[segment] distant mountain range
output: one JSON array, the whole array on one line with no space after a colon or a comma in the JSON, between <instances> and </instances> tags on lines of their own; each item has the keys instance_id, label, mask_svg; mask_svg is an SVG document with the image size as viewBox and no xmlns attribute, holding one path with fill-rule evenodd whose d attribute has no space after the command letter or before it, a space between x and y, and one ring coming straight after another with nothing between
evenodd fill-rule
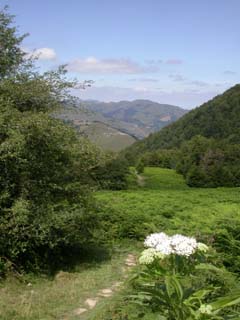
<instances>
[{"instance_id":1,"label":"distant mountain range","mask_svg":"<svg viewBox=\"0 0 240 320\"><path fill-rule=\"evenodd\" d=\"M73 103L65 102L62 109L56 116L72 124L83 134L87 136L90 140L104 148L109 150L118 151L149 135L151 133L159 130L165 126L175 121L185 114L188 111L179 107L165 104L161 104L147 100L124 101L107 103L105 102L87 100L72 104Z\"/></svg>"},{"instance_id":2,"label":"distant mountain range","mask_svg":"<svg viewBox=\"0 0 240 320\"><path fill-rule=\"evenodd\" d=\"M201 135L207 138L214 138L218 140L223 139L230 143L240 143L240 85L239 83L222 94L205 103L199 107L189 112L177 121L171 124L157 132L151 134L146 138L137 142L128 148L127 152L134 154L136 157L147 151L151 151L159 149L164 149L177 148L185 141L187 141L197 135Z\"/></svg>"}]
</instances>

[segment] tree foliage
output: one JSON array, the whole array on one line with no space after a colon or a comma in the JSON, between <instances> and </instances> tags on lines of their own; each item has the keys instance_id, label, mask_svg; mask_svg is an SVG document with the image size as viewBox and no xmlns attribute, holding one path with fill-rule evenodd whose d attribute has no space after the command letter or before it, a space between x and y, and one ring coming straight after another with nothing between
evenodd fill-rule
<instances>
[{"instance_id":1,"label":"tree foliage","mask_svg":"<svg viewBox=\"0 0 240 320\"><path fill-rule=\"evenodd\" d=\"M186 179L187 185L195 187L207 187L230 186L240 186L240 145L236 144L229 144L227 141L223 140L208 139L201 136L197 136L189 141L184 143L181 148L180 151L179 161L177 165L177 171L182 174Z\"/></svg>"},{"instance_id":2,"label":"tree foliage","mask_svg":"<svg viewBox=\"0 0 240 320\"><path fill-rule=\"evenodd\" d=\"M24 60L24 52L22 51L20 46L23 40L26 36L26 34L22 35L17 35L17 28L13 24L13 20L14 16L8 13L8 8L4 6L4 9L0 11L0 53L1 51L0 58L0 78L2 79L6 77L16 73L18 69Z\"/></svg>"},{"instance_id":3,"label":"tree foliage","mask_svg":"<svg viewBox=\"0 0 240 320\"><path fill-rule=\"evenodd\" d=\"M103 189L118 190L127 189L128 185L128 176L129 172L128 163L125 159L121 157L117 157L117 156L111 153L106 153L102 162L99 162L99 165L94 168L91 172L91 177L93 181L97 187Z\"/></svg>"},{"instance_id":4,"label":"tree foliage","mask_svg":"<svg viewBox=\"0 0 240 320\"><path fill-rule=\"evenodd\" d=\"M240 133L239 125L240 117L240 85L238 84L210 101L195 109L185 115L179 120L158 132L129 147L124 153L131 163L140 157L144 159L146 165L152 165L162 167L175 169L185 177L188 185L194 187L240 186L240 155L239 151L240 139L239 141Z\"/></svg>"},{"instance_id":5,"label":"tree foliage","mask_svg":"<svg viewBox=\"0 0 240 320\"><path fill-rule=\"evenodd\" d=\"M3 261L10 261L16 265L29 269L48 268L50 263L56 265L64 258L64 253L70 254L73 248L80 248L86 243L90 243L93 238L92 233L97 224L97 218L95 212L95 205L90 193L89 182L90 173L101 161L101 152L87 140L78 136L74 130L59 120L54 119L49 115L53 110L61 105L61 101L67 98L69 88L73 87L75 83L66 79L64 66L59 67L59 69L41 74L36 71L32 60L27 60L20 48L21 43L25 36L18 36L16 27L12 27L13 17L7 13L7 9L3 9L0 13L0 40L1 46L0 69L0 270Z\"/></svg>"}]
</instances>

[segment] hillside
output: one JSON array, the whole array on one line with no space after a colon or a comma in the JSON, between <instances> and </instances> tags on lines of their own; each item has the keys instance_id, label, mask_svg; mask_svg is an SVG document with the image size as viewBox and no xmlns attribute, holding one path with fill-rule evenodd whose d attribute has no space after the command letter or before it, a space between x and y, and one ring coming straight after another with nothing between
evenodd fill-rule
<instances>
[{"instance_id":1,"label":"hillside","mask_svg":"<svg viewBox=\"0 0 240 320\"><path fill-rule=\"evenodd\" d=\"M83 103L86 108L95 112L99 113L108 119L112 121L120 123L119 130L123 125L127 126L123 129L128 129L131 134L141 139L147 136L151 133L159 130L163 127L175 121L185 114L188 111L176 106L166 104L162 104L148 100L136 100L132 101L109 102L109 103L94 101L84 101Z\"/></svg>"},{"instance_id":2,"label":"hillside","mask_svg":"<svg viewBox=\"0 0 240 320\"><path fill-rule=\"evenodd\" d=\"M119 151L124 148L134 143L136 140L135 138L110 126L107 125L102 122L92 122L94 123L83 125L81 125L79 131L82 133L97 145L102 147L102 148L106 150Z\"/></svg>"},{"instance_id":3,"label":"hillside","mask_svg":"<svg viewBox=\"0 0 240 320\"><path fill-rule=\"evenodd\" d=\"M137 100L133 101L126 101L106 103L95 101L81 101L73 103L65 102L62 109L55 116L74 125L80 133L86 136L92 141L106 150L119 151L131 145L138 140L148 136L148 134L157 130L177 119L187 112L186 110L170 105L163 105L147 100Z\"/></svg>"},{"instance_id":4,"label":"hillside","mask_svg":"<svg viewBox=\"0 0 240 320\"><path fill-rule=\"evenodd\" d=\"M65 102L61 110L55 116L74 126L83 136L85 136L94 143L106 150L119 151L127 147L137 141L136 137L129 134L127 129L119 122L110 121L105 117L101 113L92 111L87 109L82 105L76 104L72 104Z\"/></svg>"},{"instance_id":5,"label":"hillside","mask_svg":"<svg viewBox=\"0 0 240 320\"><path fill-rule=\"evenodd\" d=\"M214 98L206 103L184 115L182 118L164 128L158 132L151 134L146 138L141 141L137 142L128 149L129 153L139 154L143 152L152 150L177 147L181 145L182 142L188 140L197 135L201 135L205 137L212 137L216 139L226 139L230 142L235 143L240 143L240 85L238 84L231 88L221 95Z\"/></svg>"}]
</instances>

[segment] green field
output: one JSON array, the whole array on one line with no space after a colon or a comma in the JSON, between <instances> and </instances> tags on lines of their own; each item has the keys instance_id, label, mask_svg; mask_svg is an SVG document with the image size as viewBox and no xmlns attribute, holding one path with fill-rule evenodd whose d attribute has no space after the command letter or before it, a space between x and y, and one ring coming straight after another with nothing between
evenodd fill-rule
<instances>
[{"instance_id":1,"label":"green field","mask_svg":"<svg viewBox=\"0 0 240 320\"><path fill-rule=\"evenodd\" d=\"M97 193L97 199L103 203L110 211L114 210L117 214L121 216L123 226L125 220L129 227L129 235L134 237L134 232L131 227L144 236L144 226L151 231L156 231L181 232L190 235L201 235L214 233L217 224L223 219L231 219L240 217L240 188L189 188L185 183L182 177L172 170L157 168L146 168L143 175L144 179L144 186L133 187L129 190L124 191L102 192Z\"/></svg>"},{"instance_id":2,"label":"green field","mask_svg":"<svg viewBox=\"0 0 240 320\"><path fill-rule=\"evenodd\" d=\"M54 278L31 276L24 276L21 281L11 277L1 284L0 289L1 298L0 307L0 319L7 320L36 320L51 320L56 319L71 320L76 319L99 320L112 319L116 306L122 305L124 312L134 313L134 308L130 305L125 308L124 299L119 292L110 298L102 299L95 308L80 316L74 314L75 310L84 306L84 300L89 297L94 297L99 289L110 287L115 281L124 280L123 268L125 256L129 253L139 254L139 242L122 242L121 247L116 246L120 238L131 238L140 240L151 231L165 231L171 233L181 232L187 235L194 235L200 238L207 236L208 241L216 230L219 222L223 219L230 219L240 217L240 188L195 189L187 187L183 179L172 170L156 168L146 168L141 181L141 185L132 182L131 189L124 191L103 191L96 193L96 197L101 206L102 216L106 215L102 230L110 239L115 247L111 259L77 265L72 271L58 273ZM117 241L111 240L111 234Z\"/></svg>"}]
</instances>

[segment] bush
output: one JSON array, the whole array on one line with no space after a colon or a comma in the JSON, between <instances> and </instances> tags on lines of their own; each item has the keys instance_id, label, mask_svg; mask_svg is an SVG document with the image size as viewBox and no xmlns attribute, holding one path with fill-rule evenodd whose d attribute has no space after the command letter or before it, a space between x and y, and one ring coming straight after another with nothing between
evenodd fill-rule
<instances>
[{"instance_id":1,"label":"bush","mask_svg":"<svg viewBox=\"0 0 240 320\"><path fill-rule=\"evenodd\" d=\"M213 245L221 256L223 263L228 270L240 276L240 221L236 219L231 219L230 221L228 220L219 221L219 222L216 226L218 230L215 235Z\"/></svg>"},{"instance_id":2,"label":"bush","mask_svg":"<svg viewBox=\"0 0 240 320\"><path fill-rule=\"evenodd\" d=\"M130 172L129 169L127 161L123 158L115 158L111 156L98 166L95 167L91 172L91 176L96 185L101 189L119 190L126 189L127 189L128 185L128 176Z\"/></svg>"},{"instance_id":3,"label":"bush","mask_svg":"<svg viewBox=\"0 0 240 320\"><path fill-rule=\"evenodd\" d=\"M100 237L102 237L103 241L113 241L117 240L126 239L143 240L147 234L156 230L156 228L154 224L150 222L148 218L143 214L133 214L126 216L127 215L117 210L114 210L110 207L104 207L100 207L98 215L100 222Z\"/></svg>"},{"instance_id":4,"label":"bush","mask_svg":"<svg viewBox=\"0 0 240 320\"><path fill-rule=\"evenodd\" d=\"M136 165L136 170L138 174L142 174L144 171L144 165L145 167L143 159L140 159Z\"/></svg>"}]
</instances>

